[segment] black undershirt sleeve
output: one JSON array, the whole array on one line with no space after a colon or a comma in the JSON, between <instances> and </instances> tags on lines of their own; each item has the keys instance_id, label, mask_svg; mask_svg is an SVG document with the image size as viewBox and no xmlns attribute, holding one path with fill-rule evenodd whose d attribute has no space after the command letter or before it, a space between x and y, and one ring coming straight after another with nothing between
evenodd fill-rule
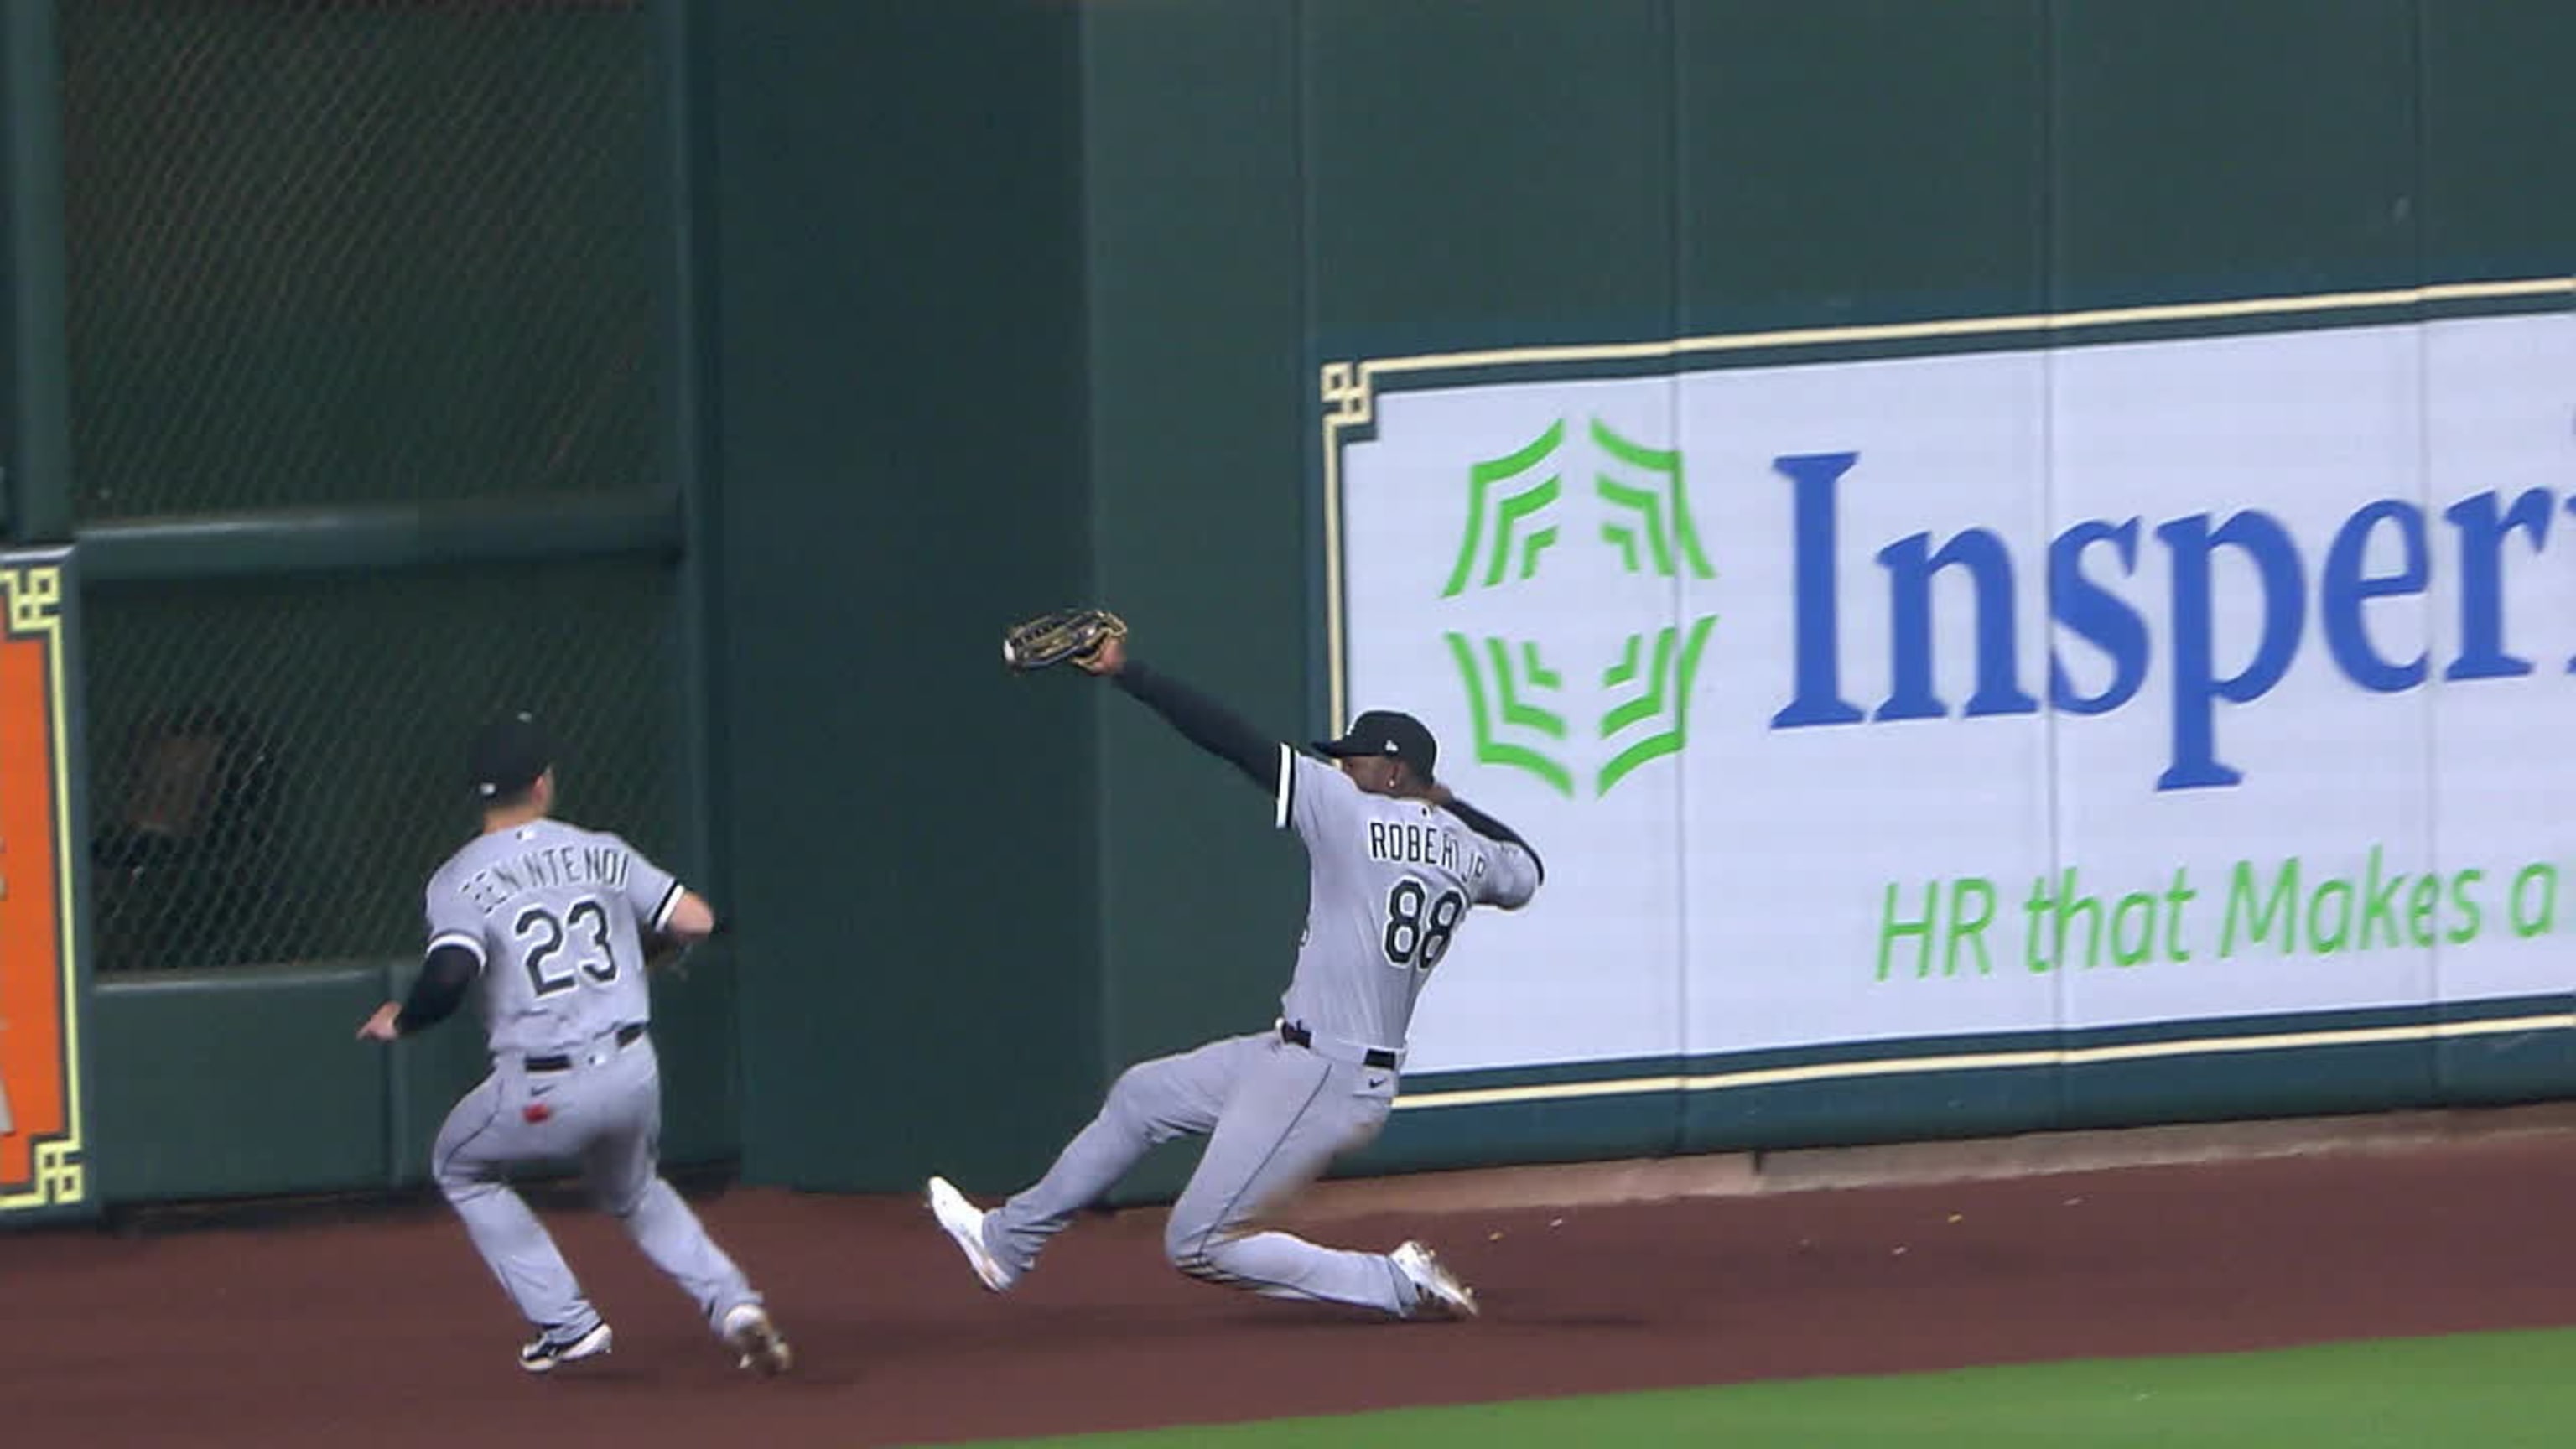
<instances>
[{"instance_id":1,"label":"black undershirt sleeve","mask_svg":"<svg viewBox=\"0 0 2576 1449\"><path fill-rule=\"evenodd\" d=\"M1177 680L1151 670L1131 656L1112 678L1121 690L1151 708L1189 741L1233 764L1264 791L1276 790L1282 741L1264 735L1228 708Z\"/></svg>"},{"instance_id":2,"label":"black undershirt sleeve","mask_svg":"<svg viewBox=\"0 0 2576 1449\"><path fill-rule=\"evenodd\" d=\"M408 1035L441 1022L462 1004L468 987L480 969L474 954L454 944L441 946L429 955L396 1021L398 1035Z\"/></svg>"},{"instance_id":3,"label":"black undershirt sleeve","mask_svg":"<svg viewBox=\"0 0 2576 1449\"><path fill-rule=\"evenodd\" d=\"M1264 791L1277 788L1279 751L1283 742L1263 734L1226 707L1174 678L1151 670L1131 656L1113 678L1123 691L1150 707L1193 743L1233 764ZM1512 844L1528 852L1543 878L1546 869L1537 852L1507 826L1462 801L1452 800L1447 807L1470 827L1496 840Z\"/></svg>"},{"instance_id":4,"label":"black undershirt sleeve","mask_svg":"<svg viewBox=\"0 0 2576 1449\"><path fill-rule=\"evenodd\" d=\"M1517 846L1529 854L1543 881L1545 874L1544 861L1529 843L1501 822L1465 802L1452 797L1444 807L1473 829L1491 839Z\"/></svg>"}]
</instances>

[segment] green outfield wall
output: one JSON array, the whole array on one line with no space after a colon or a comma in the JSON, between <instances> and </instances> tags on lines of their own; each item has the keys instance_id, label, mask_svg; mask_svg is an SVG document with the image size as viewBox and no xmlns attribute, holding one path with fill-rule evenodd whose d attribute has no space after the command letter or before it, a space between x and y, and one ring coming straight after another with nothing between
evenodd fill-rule
<instances>
[{"instance_id":1,"label":"green outfield wall","mask_svg":"<svg viewBox=\"0 0 2576 1449\"><path fill-rule=\"evenodd\" d=\"M1173 640L1160 651L1284 731L1334 710L1317 415L1338 407L1318 375L1331 363L1942 321L2362 292L2401 294L2372 321L2436 316L2411 289L2567 275L2576 252L2576 198L2547 178L2527 138L2567 132L2576 110L2541 58L2576 51L2576 14L2559 7L2303 3L2114 7L2032 4L1768 4L1115 6L1086 15L1093 438L1105 592ZM2538 987L2317 1011L2214 1010L2171 1022L2083 1025L2073 1004L2024 1030L1901 1030L1866 1044L1665 1053L1433 1072L1407 1081L1416 1102L1349 1171L1881 1140L2557 1096L2571 1085L2564 1000L2539 969ZM1111 712L1104 810L1141 817L1106 844L1113 1055L1128 1059L1266 1020L1291 952L1303 873L1238 785L1128 710ZM1175 571L1122 584L1116 550L1158 518L1183 537L1223 540L1222 560L1163 544ZM1295 586L1308 656L1303 700L1280 697L1279 601ZM1477 1002L1481 1021L1581 1013L1579 988ZM2182 324L2224 335L2307 324L2280 313ZM1608 982L1618 968L1569 949L1549 969ZM1276 540L1295 529L1305 566L1293 574ZM1745 784L1716 772L1688 778L1720 794ZM1139 786L1184 771L1192 791ZM1452 682L1400 680L1427 700ZM1757 968L1795 977L1796 953ZM2522 304L2565 313L2562 291ZM1720 838L1715 859L1758 845Z\"/></svg>"},{"instance_id":2,"label":"green outfield wall","mask_svg":"<svg viewBox=\"0 0 2576 1449\"><path fill-rule=\"evenodd\" d=\"M2555 159L2576 127L2576 6L2431 0L1954 1L1141 0L856 6L746 0L524 6L527 15L196 18L63 0L10 11L5 542L79 558L85 798L101 820L133 797L155 711L214 692L245 699L297 762L270 868L324 892L271 891L222 961L179 961L197 931L88 868L84 1012L95 1199L124 1202L414 1183L436 1115L476 1070L466 1033L383 1057L346 1037L416 956L416 881L435 861L450 706L532 694L586 722L595 810L665 847L739 927L662 1007L674 1155L809 1189L906 1191L932 1170L994 1192L1035 1174L1127 1062L1271 1022L1302 924L1304 863L1258 793L1107 689L1000 667L1002 627L1072 600L1119 608L1146 655L1292 738L1402 680L1435 712L1463 709L1445 665L1389 674L1369 570L1414 549L1446 575L1457 525L1373 533L1368 494L1437 406L1635 384L1719 512L1789 495L1762 463L1723 483L1729 436L1790 456L1854 447L1892 403L1789 437L1790 408L1689 400L1799 369L2192 346L2488 321L2568 327L2576 203ZM1710 890L1671 889L1673 966L1567 950L1550 978L1514 922L1432 984L1416 1097L1349 1172L2557 1097L2576 1086L2569 1007L2529 939L2508 967L2435 945L2380 990L2250 986L2178 1005L2057 978L2026 1012L1989 976L1936 998L1850 977L1867 1029L1839 1022L1838 947L1693 948L1731 929ZM1734 598L1719 609L1705 722L1784 703ZM347 154L327 143L333 78L366 65L411 151ZM2432 801L2402 824L2446 860L2491 835L2427 768L2350 784ZM2440 465L2438 400L2493 390L2434 368L2361 375ZM1628 787L1706 803L1754 783L1734 757L1684 752ZM193 127L139 76L205 46L229 58ZM1722 826L1656 858L1679 879L1785 837ZM1765 579L1755 521L1709 527L1717 591ZM2493 464L2493 487L2565 487L2565 429ZM2550 800L2557 693L2529 684L2528 799ZM2060 405L2041 361L2029 448L2069 458ZM1523 775L1461 775L1577 841ZM2537 632L2557 596L2536 566L2506 601ZM2254 506L2233 482L2147 517L2186 512ZM2427 603L2437 669L2459 651L2461 621ZM1124 1189L1154 1198L1187 1166L1176 1148ZM493 87L470 127L454 113L460 67ZM2512 635L2550 677L2576 641ZM2544 390L2563 355L2545 330L2522 380ZM2187 820L2174 849L2230 846ZM2278 383L2268 362L2215 402ZM1915 496L1986 503L1955 479ZM2431 688L2388 707L2439 715Z\"/></svg>"}]
</instances>

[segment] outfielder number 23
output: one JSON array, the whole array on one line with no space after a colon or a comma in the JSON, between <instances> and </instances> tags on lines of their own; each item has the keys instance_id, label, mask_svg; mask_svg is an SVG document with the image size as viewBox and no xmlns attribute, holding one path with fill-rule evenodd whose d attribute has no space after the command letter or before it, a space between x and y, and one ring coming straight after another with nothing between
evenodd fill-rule
<instances>
[{"instance_id":1,"label":"outfielder number 23","mask_svg":"<svg viewBox=\"0 0 2576 1449\"><path fill-rule=\"evenodd\" d=\"M1423 881L1407 875L1390 888L1382 946L1389 964L1398 969L1430 970L1442 956L1467 906L1464 896L1453 888L1432 899Z\"/></svg>"},{"instance_id":2,"label":"outfielder number 23","mask_svg":"<svg viewBox=\"0 0 2576 1449\"><path fill-rule=\"evenodd\" d=\"M541 932L543 939L525 951L524 961L535 995L541 998L575 988L584 977L603 986L615 980L619 970L610 944L608 916L597 900L586 897L574 903L561 921L541 907L529 907L513 921L514 936L523 943ZM560 974L548 974L548 962L561 951L567 940L567 925L586 934L594 955L585 955Z\"/></svg>"}]
</instances>

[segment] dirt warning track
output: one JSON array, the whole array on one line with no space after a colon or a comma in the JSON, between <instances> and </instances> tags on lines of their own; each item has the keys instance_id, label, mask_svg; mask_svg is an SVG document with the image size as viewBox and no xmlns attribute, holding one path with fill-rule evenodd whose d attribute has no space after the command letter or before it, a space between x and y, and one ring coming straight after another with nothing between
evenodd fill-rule
<instances>
[{"instance_id":1,"label":"dirt warning track","mask_svg":"<svg viewBox=\"0 0 2576 1449\"><path fill-rule=\"evenodd\" d=\"M1430 1240L1481 1292L1486 1316L1469 1324L1400 1324L1247 1297L1180 1278L1161 1262L1159 1212L1079 1222L1010 1297L987 1295L914 1201L734 1190L699 1207L766 1290L801 1355L797 1374L773 1383L739 1376L674 1290L639 1259L613 1223L577 1211L547 1214L619 1336L610 1360L540 1380L514 1366L521 1328L443 1210L414 1207L331 1222L119 1236L89 1229L0 1237L0 1371L12 1439L106 1445L622 1446L703 1449L709 1442L857 1446L1323 1413L1410 1404L2576 1323L2576 1135L2544 1134L2325 1155L1637 1204L1332 1217L1311 1230L1333 1243L1384 1248L1411 1234Z\"/></svg>"}]
</instances>

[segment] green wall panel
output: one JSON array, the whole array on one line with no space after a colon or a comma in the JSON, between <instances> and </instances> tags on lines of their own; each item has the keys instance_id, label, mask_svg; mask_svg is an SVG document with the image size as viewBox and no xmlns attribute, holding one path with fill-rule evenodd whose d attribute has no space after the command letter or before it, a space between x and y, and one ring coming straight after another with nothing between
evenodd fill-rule
<instances>
[{"instance_id":1,"label":"green wall panel","mask_svg":"<svg viewBox=\"0 0 2576 1449\"><path fill-rule=\"evenodd\" d=\"M656 980L654 991L654 1035L663 1088L662 1154L666 1163L678 1165L713 1163L738 1157L740 1109L736 1043L738 1027L739 961L727 942L706 943L690 960L686 978Z\"/></svg>"},{"instance_id":2,"label":"green wall panel","mask_svg":"<svg viewBox=\"0 0 2576 1449\"><path fill-rule=\"evenodd\" d=\"M2443 1103L2457 1105L2517 1103L2565 1097L2576 1080L2576 1045L2565 1032L2533 1032L2511 1036L2438 1041L2434 1048L2435 1091Z\"/></svg>"},{"instance_id":3,"label":"green wall panel","mask_svg":"<svg viewBox=\"0 0 2576 1449\"><path fill-rule=\"evenodd\" d=\"M376 1188L387 1181L386 1048L354 1038L356 1027L384 997L381 970L353 967L243 970L105 983L95 991L89 1012L100 1197L109 1204Z\"/></svg>"},{"instance_id":4,"label":"green wall panel","mask_svg":"<svg viewBox=\"0 0 2576 1449\"><path fill-rule=\"evenodd\" d=\"M2415 6L2404 0L2161 0L2153 5L2058 3L2049 10L2052 302L2059 309L2412 285L2418 273L2411 201L2415 172Z\"/></svg>"},{"instance_id":5,"label":"green wall panel","mask_svg":"<svg viewBox=\"0 0 2576 1449\"><path fill-rule=\"evenodd\" d=\"M2065 1108L2052 1126L2071 1129L2390 1110L2440 1105L2432 1044L2403 1042L2311 1048L2288 1052L2223 1054L2167 1061L2095 1063L2064 1073Z\"/></svg>"},{"instance_id":6,"label":"green wall panel","mask_svg":"<svg viewBox=\"0 0 2576 1449\"><path fill-rule=\"evenodd\" d=\"M931 1169L982 1182L1034 1171L1096 1071L1099 1013L1089 821L1095 702L1060 679L1015 679L999 664L998 637L1013 619L1087 595L1076 14L1070 7L1003 3L843 6L769 0L705 7L699 56L712 135L713 354L717 637L728 683L715 705L729 752L718 773L740 988L745 1175L818 1187L911 1188Z\"/></svg>"},{"instance_id":7,"label":"green wall panel","mask_svg":"<svg viewBox=\"0 0 2576 1449\"><path fill-rule=\"evenodd\" d=\"M1300 98L1295 7L1164 1L1088 9L1084 29L1090 436L1096 593L1135 627L1137 651L1286 737L1308 729L1305 537L1308 528L1302 420L1312 387L1304 353L1304 209L1299 181ZM1095 1093L1128 1063L1268 1023L1286 982L1303 913L1304 861L1293 841L1273 831L1264 793L1126 698L1078 680L1039 680L1046 695L1082 695L1101 712L1098 810L1104 1030ZM1138 1177L1161 1178L1161 1158Z\"/></svg>"},{"instance_id":8,"label":"green wall panel","mask_svg":"<svg viewBox=\"0 0 2576 1449\"><path fill-rule=\"evenodd\" d=\"M1428 0L1311 0L1304 6L1307 107L1305 177L1312 213L1310 254L1319 342L1335 356L1653 334L1670 326L1675 226L1672 7L1658 0L1487 0L1470 8Z\"/></svg>"},{"instance_id":9,"label":"green wall panel","mask_svg":"<svg viewBox=\"0 0 2576 1449\"><path fill-rule=\"evenodd\" d=\"M1386 1173L1474 1169L1502 1162L1545 1163L1667 1156L1690 1148L1678 1131L1683 1101L1678 1093L1395 1112L1375 1142L1335 1163L1330 1177L1374 1176ZM1508 1156L1496 1149L1508 1142Z\"/></svg>"},{"instance_id":10,"label":"green wall panel","mask_svg":"<svg viewBox=\"0 0 2576 1449\"><path fill-rule=\"evenodd\" d=\"M1983 1137L2029 1131L2028 1119L2067 1084L2098 1109L2067 1112L2048 1125L2070 1129L2240 1119L2248 1116L2335 1115L2437 1105L2424 1077L2424 1049L2416 1044L2363 1044L2094 1063L2063 1070L2048 1067L1911 1073L1694 1091L1686 1094L1685 1111L1694 1126L1691 1152L1754 1152ZM1660 1154L1674 1111L1669 1093L1643 1093L1560 1102L1492 1104L1399 1111L1379 1144L1361 1159L1372 1169L1404 1171L1520 1161L1577 1160Z\"/></svg>"},{"instance_id":11,"label":"green wall panel","mask_svg":"<svg viewBox=\"0 0 2576 1449\"><path fill-rule=\"evenodd\" d=\"M2010 1135L2054 1126L2060 1079L2055 1069L2007 1070L1977 1072L1929 1072L1890 1082L1863 1079L1749 1087L1727 1092L1690 1094L1684 1103L1692 1151L1743 1151Z\"/></svg>"},{"instance_id":12,"label":"green wall panel","mask_svg":"<svg viewBox=\"0 0 2576 1449\"><path fill-rule=\"evenodd\" d=\"M2562 158L2568 138L2576 136L2576 85L2570 84L2569 65L2576 60L2576 6L2496 0L2424 0L2419 4L2422 132L2419 214L2425 256L2437 280L2567 274L2576 264L2576 187L2569 186Z\"/></svg>"},{"instance_id":13,"label":"green wall panel","mask_svg":"<svg viewBox=\"0 0 2576 1449\"><path fill-rule=\"evenodd\" d=\"M1680 268L1684 335L2039 310L2044 298L2045 61L2040 0L1970 0L1929 6L1905 0L1815 0L1799 5L1730 0L1677 6Z\"/></svg>"}]
</instances>

